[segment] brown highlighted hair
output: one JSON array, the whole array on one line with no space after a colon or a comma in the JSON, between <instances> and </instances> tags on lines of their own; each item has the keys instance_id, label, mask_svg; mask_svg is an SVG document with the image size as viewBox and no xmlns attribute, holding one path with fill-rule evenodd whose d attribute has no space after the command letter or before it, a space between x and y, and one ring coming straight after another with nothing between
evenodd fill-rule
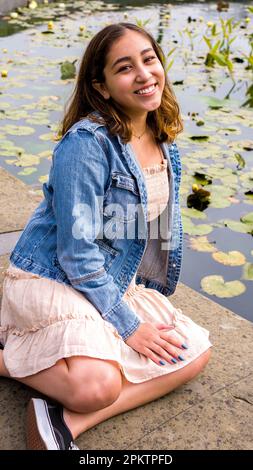
<instances>
[{"instance_id":1,"label":"brown highlighted hair","mask_svg":"<svg viewBox=\"0 0 253 470\"><path fill-rule=\"evenodd\" d=\"M127 29L138 32L146 37L150 42L164 69L165 59L164 54L160 46L154 39L150 33L135 24L123 22L107 26L98 32L91 40L86 49L81 62L74 90L64 110L64 116L61 125L61 134L64 135L73 124L88 116L92 120L101 121L105 124L112 135L118 134L126 144L132 137L131 119L123 112L121 108L111 97L107 100L93 87L92 81L96 80L101 83L105 82L104 72L107 56L114 42L119 38L123 36ZM147 123L153 132L155 139L159 142L172 142L175 138L183 129L183 125L178 104L171 85L165 72L165 86L163 92L160 106L156 110L148 112ZM89 116L92 111L98 111L102 119L93 115Z\"/></svg>"}]
</instances>

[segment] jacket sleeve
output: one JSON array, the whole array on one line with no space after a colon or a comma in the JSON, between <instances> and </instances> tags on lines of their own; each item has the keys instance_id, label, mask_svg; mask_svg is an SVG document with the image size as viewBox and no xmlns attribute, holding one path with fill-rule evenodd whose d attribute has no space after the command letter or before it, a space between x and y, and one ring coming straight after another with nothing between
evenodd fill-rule
<instances>
[{"instance_id":1,"label":"jacket sleeve","mask_svg":"<svg viewBox=\"0 0 253 470\"><path fill-rule=\"evenodd\" d=\"M110 175L109 167L103 145L92 131L80 129L68 132L57 145L54 150L53 159L53 209L55 214L57 229L57 257L72 286L83 294L95 307L104 319L112 323L125 341L139 326L140 320L134 311L129 308L127 303L122 300L122 296L111 275L107 273L104 267L105 260L103 254L94 240L97 236L102 223L102 216L101 205L98 201L103 201L104 192Z\"/></svg>"}]
</instances>

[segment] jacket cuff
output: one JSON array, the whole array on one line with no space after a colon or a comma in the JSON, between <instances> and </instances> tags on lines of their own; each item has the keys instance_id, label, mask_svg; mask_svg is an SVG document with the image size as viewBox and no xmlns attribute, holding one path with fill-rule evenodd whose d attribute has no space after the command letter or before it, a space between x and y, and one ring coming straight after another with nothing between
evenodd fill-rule
<instances>
[{"instance_id":1,"label":"jacket cuff","mask_svg":"<svg viewBox=\"0 0 253 470\"><path fill-rule=\"evenodd\" d=\"M109 311L103 318L108 321L112 323L116 328L121 336L124 341L132 334L136 331L139 326L141 322L138 316L130 309L125 301L121 301L118 305Z\"/></svg>"}]
</instances>

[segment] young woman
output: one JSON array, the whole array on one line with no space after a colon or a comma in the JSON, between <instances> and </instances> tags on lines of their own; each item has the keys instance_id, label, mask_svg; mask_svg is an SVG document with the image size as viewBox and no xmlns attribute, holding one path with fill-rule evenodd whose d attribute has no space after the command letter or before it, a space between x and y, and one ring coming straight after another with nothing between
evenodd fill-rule
<instances>
[{"instance_id":1,"label":"young woman","mask_svg":"<svg viewBox=\"0 0 253 470\"><path fill-rule=\"evenodd\" d=\"M131 23L119 23L105 27L93 37L84 54L74 92L63 121L62 138L55 148L48 182L43 185L44 199L32 215L10 257L10 265L6 272L2 302L0 338L4 349L0 353L0 375L13 378L46 395L43 399L31 399L27 413L27 445L29 449L75 449L74 439L84 431L111 417L159 398L195 377L208 362L210 355L209 333L173 306L167 297L174 292L179 278L182 254L182 229L179 206L179 188L181 173L180 159L175 140L182 127L178 104L165 73L163 52L149 33Z\"/></svg>"}]
</instances>

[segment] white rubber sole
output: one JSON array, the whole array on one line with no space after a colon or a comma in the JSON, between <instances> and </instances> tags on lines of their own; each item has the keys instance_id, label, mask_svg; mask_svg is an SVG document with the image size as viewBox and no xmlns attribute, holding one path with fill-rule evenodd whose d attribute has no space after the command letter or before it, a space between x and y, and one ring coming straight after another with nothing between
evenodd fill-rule
<instances>
[{"instance_id":1,"label":"white rubber sole","mask_svg":"<svg viewBox=\"0 0 253 470\"><path fill-rule=\"evenodd\" d=\"M32 398L29 403L27 413L27 448L31 450L60 450L59 445L54 432L48 412L46 401L42 399Z\"/></svg>"}]
</instances>

